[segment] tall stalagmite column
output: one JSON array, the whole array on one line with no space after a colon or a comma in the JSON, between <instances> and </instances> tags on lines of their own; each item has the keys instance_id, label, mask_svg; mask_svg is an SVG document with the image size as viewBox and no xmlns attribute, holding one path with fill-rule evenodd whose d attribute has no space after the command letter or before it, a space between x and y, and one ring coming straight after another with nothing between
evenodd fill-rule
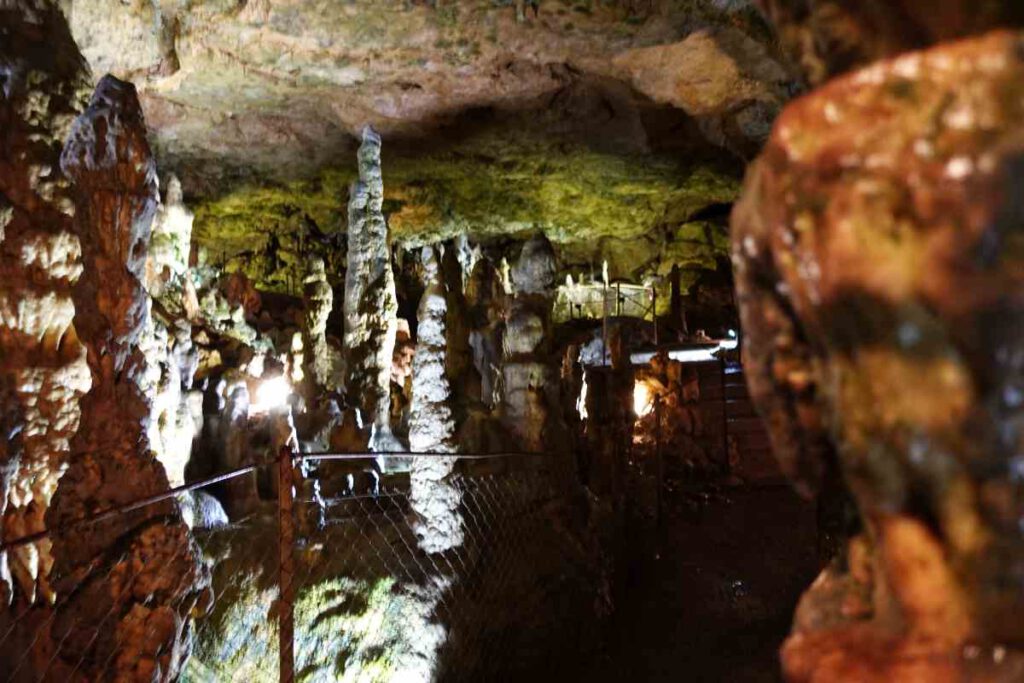
<instances>
[{"instance_id":1,"label":"tall stalagmite column","mask_svg":"<svg viewBox=\"0 0 1024 683\"><path fill-rule=\"evenodd\" d=\"M307 272L303 280L304 319L307 350L310 365L317 385L330 390L336 389L336 355L327 343L326 334L327 323L333 306L333 290L327 279L324 262L320 257L311 257L307 262Z\"/></svg>"},{"instance_id":2,"label":"tall stalagmite column","mask_svg":"<svg viewBox=\"0 0 1024 683\"><path fill-rule=\"evenodd\" d=\"M549 406L558 404L548 400L547 391L557 390L557 383L553 381L554 370L542 345L549 328L557 268L554 250L546 237L540 235L526 242L512 272L515 295L511 303L504 336L504 355L502 367L503 393L500 409L502 422L520 440L522 447L531 452L540 452L545 448L544 429L548 426Z\"/></svg>"},{"instance_id":3,"label":"tall stalagmite column","mask_svg":"<svg viewBox=\"0 0 1024 683\"><path fill-rule=\"evenodd\" d=\"M390 429L390 374L397 329L397 301L388 234L388 227L382 212L383 188L380 151L382 139L369 127L365 127L358 155L359 180L351 187L348 211L348 266L345 282L344 332L346 391L350 401L362 410L365 421L374 424L374 436L370 446L379 451L399 450Z\"/></svg>"},{"instance_id":4,"label":"tall stalagmite column","mask_svg":"<svg viewBox=\"0 0 1024 683\"><path fill-rule=\"evenodd\" d=\"M88 94L88 71L60 12L49 3L32 0L10 0L0 4L0 415L5 415L6 428L0 439L18 434L20 442L10 441L0 453L0 538L7 540L40 531L54 490L68 460L69 442L79 423L78 401L91 385L84 351L74 331L71 291L81 271L79 242L71 230L73 211L67 181L59 169L59 152L72 120L85 105ZM0 553L0 601L9 601L17 591L31 603L40 592L49 596L47 577L51 563L48 539L13 550L10 559Z\"/></svg>"},{"instance_id":5,"label":"tall stalagmite column","mask_svg":"<svg viewBox=\"0 0 1024 683\"><path fill-rule=\"evenodd\" d=\"M168 481L162 465L155 459L147 435L151 399L139 389L147 366L139 345L148 320L148 296L143 286L146 253L157 202L156 175L140 107L134 87L108 75L100 81L87 110L75 122L61 158L61 167L74 184L75 228L82 244L84 271L74 291L76 329L86 347L94 385L82 402L81 427L72 442L73 461L59 484L46 520L50 529L63 530L73 520L168 489ZM58 531L53 538L55 588L67 601L56 614L51 637L61 644L56 656L91 679L100 675L111 680L172 680L187 654L189 618L206 578L174 502L163 502L89 527L88 533Z\"/></svg>"},{"instance_id":6,"label":"tall stalagmite column","mask_svg":"<svg viewBox=\"0 0 1024 683\"><path fill-rule=\"evenodd\" d=\"M417 346L413 364L412 400L409 427L410 449L415 453L452 453L456 451L455 426L450 405L451 390L446 372L446 320L448 312L445 286L441 281L438 260L432 247L424 247L421 253L426 287L418 309ZM422 457L414 460L412 465L410 503L417 516L415 526L420 548L429 553L441 552L462 544L462 526L459 512L460 492L448 479L455 464L455 458Z\"/></svg>"}]
</instances>

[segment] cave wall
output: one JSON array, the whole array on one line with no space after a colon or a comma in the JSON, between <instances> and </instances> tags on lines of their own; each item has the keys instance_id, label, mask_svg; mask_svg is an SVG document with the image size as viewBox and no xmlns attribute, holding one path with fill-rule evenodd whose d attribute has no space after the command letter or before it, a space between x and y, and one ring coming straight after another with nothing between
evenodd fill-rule
<instances>
[{"instance_id":1,"label":"cave wall","mask_svg":"<svg viewBox=\"0 0 1024 683\"><path fill-rule=\"evenodd\" d=\"M70 185L59 165L60 150L74 118L88 98L88 68L77 49L62 15L50 3L25 1L6 3L0 10L0 75L5 93L0 102L0 140L5 152L0 161L0 377L0 410L5 416L6 435L12 438L0 463L0 510L3 514L2 537L7 540L43 530L46 511L69 458L69 441L79 426L79 398L91 387L85 353L73 326L72 289L82 272L81 249L71 224L74 214ZM0 592L11 602L16 592L29 602L54 595L48 581L52 560L47 539L0 555Z\"/></svg>"}]
</instances>

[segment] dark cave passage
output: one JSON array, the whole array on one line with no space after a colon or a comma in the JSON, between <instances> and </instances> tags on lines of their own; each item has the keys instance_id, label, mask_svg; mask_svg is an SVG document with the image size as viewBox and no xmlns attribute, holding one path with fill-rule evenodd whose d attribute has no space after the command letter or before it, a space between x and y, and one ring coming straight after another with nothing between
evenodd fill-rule
<instances>
[{"instance_id":1,"label":"dark cave passage","mask_svg":"<svg viewBox=\"0 0 1024 683\"><path fill-rule=\"evenodd\" d=\"M641 545L635 543L611 623L608 646L588 673L587 679L609 682L627 680L666 683L681 679L702 683L772 683L782 680L777 651L790 629L793 612L801 592L819 571L815 506L798 497L785 482L761 485L717 486L708 485L674 489L666 496L661 523Z\"/></svg>"}]
</instances>

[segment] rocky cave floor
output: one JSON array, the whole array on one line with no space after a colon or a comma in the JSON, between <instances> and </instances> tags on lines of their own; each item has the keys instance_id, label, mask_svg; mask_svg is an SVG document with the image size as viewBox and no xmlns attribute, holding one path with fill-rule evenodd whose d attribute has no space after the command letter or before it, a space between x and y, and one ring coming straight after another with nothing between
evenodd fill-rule
<instances>
[{"instance_id":1,"label":"rocky cave floor","mask_svg":"<svg viewBox=\"0 0 1024 683\"><path fill-rule=\"evenodd\" d=\"M604 653L579 680L612 681L772 682L781 680L777 652L790 627L790 621L802 588L811 582L818 571L815 505L798 497L786 483L722 488L674 488L668 485L661 526L628 550L632 561L626 573Z\"/></svg>"}]
</instances>

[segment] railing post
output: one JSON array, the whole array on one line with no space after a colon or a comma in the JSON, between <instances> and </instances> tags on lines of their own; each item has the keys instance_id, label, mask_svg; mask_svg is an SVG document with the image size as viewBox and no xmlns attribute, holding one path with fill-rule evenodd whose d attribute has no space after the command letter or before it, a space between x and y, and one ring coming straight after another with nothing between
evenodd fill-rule
<instances>
[{"instance_id":1,"label":"railing post","mask_svg":"<svg viewBox=\"0 0 1024 683\"><path fill-rule=\"evenodd\" d=\"M654 329L654 343L657 348L659 342L658 333L657 297L656 287L652 286L651 293L651 301L652 317Z\"/></svg>"},{"instance_id":2,"label":"railing post","mask_svg":"<svg viewBox=\"0 0 1024 683\"><path fill-rule=\"evenodd\" d=\"M656 478L657 491L656 492L656 518L659 525L662 519L662 508L664 481L664 469L662 445L661 406L661 396L657 395L654 401L655 425L655 456Z\"/></svg>"},{"instance_id":3,"label":"railing post","mask_svg":"<svg viewBox=\"0 0 1024 683\"><path fill-rule=\"evenodd\" d=\"M279 598L278 602L279 634L279 680L283 683L292 683L294 679L294 621L293 586L294 569L293 522L293 462L290 447L286 445L280 449L278 461L279 517Z\"/></svg>"}]
</instances>

